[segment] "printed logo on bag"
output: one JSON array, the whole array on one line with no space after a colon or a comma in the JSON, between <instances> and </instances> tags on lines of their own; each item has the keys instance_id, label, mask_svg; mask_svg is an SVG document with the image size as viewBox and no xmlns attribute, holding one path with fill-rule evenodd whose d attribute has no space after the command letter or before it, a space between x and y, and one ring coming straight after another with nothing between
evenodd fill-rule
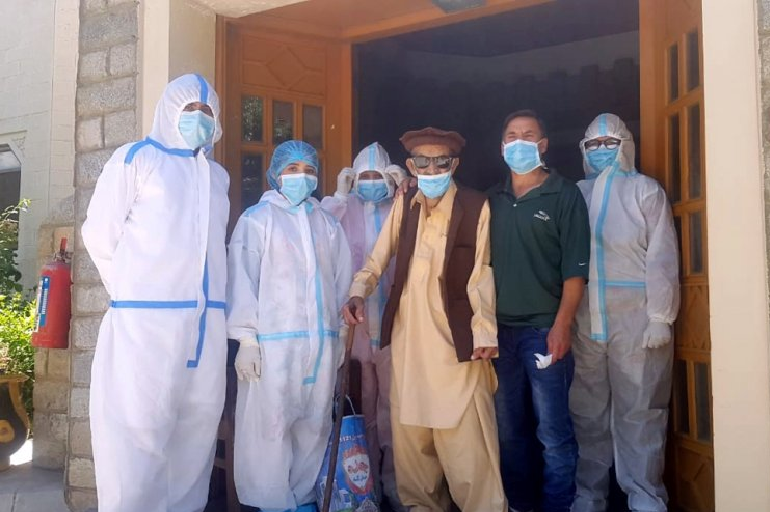
<instances>
[{"instance_id":1,"label":"printed logo on bag","mask_svg":"<svg viewBox=\"0 0 770 512\"><path fill-rule=\"evenodd\" d=\"M345 472L347 482L353 492L357 494L365 494L371 491L373 487L373 478L370 477L370 463L368 454L364 448L360 446L354 446L343 452L343 465Z\"/></svg>"},{"instance_id":2,"label":"printed logo on bag","mask_svg":"<svg viewBox=\"0 0 770 512\"><path fill-rule=\"evenodd\" d=\"M547 221L551 220L550 216L545 212L541 210L534 214L534 217L543 221Z\"/></svg>"}]
</instances>

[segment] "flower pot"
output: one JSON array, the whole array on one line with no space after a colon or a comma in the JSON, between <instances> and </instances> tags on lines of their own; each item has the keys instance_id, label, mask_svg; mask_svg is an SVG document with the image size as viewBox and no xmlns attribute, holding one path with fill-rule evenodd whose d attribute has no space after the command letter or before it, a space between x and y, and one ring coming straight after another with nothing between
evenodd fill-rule
<instances>
[{"instance_id":1,"label":"flower pot","mask_svg":"<svg viewBox=\"0 0 770 512\"><path fill-rule=\"evenodd\" d=\"M20 449L26 441L29 431L29 419L21 399L20 384L29 379L25 374L0 374L0 471L6 470L10 465L10 456Z\"/></svg>"}]
</instances>

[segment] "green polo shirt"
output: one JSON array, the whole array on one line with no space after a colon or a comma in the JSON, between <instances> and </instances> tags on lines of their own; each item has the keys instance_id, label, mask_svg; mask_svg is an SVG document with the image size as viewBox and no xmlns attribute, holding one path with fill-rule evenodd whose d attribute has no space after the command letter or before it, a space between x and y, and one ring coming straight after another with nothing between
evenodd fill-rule
<instances>
[{"instance_id":1,"label":"green polo shirt","mask_svg":"<svg viewBox=\"0 0 770 512\"><path fill-rule=\"evenodd\" d=\"M488 193L491 212L491 259L494 270L497 296L497 319L500 324L511 326L552 327L561 301L564 280L573 277L588 279L590 247L590 231L586 204L578 187L552 171L543 183L520 198L513 196L510 173L505 183L492 188Z\"/></svg>"}]
</instances>

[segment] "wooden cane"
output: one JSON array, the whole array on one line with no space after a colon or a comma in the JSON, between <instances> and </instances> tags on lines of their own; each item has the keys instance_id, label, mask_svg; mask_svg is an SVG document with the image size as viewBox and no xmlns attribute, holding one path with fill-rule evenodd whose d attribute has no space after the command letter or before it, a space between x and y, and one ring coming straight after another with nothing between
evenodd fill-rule
<instances>
[{"instance_id":1,"label":"wooden cane","mask_svg":"<svg viewBox=\"0 0 770 512\"><path fill-rule=\"evenodd\" d=\"M348 391L349 379L349 368L354 336L355 326L350 326L346 342L340 387L336 403L336 415L332 433L332 442L330 450L329 464L324 492L323 503L321 512L329 512L331 504L331 498L336 472L337 461L339 449L342 424L342 419L344 415L344 405Z\"/></svg>"}]
</instances>

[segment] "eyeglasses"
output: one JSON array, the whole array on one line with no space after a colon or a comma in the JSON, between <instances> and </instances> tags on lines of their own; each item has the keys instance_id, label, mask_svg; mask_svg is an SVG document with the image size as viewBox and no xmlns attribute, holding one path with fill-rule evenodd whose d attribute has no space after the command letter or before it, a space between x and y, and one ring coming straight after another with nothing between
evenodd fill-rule
<instances>
[{"instance_id":1,"label":"eyeglasses","mask_svg":"<svg viewBox=\"0 0 770 512\"><path fill-rule=\"evenodd\" d=\"M455 157L447 156L438 156L434 157L420 156L414 156L410 158L417 169L424 169L429 167L433 163L436 168L444 170L450 168Z\"/></svg>"},{"instance_id":2,"label":"eyeglasses","mask_svg":"<svg viewBox=\"0 0 770 512\"><path fill-rule=\"evenodd\" d=\"M594 139L585 142L584 146L587 151L593 151L599 149L603 145L610 150L618 148L621 143L621 140L614 138L608 138L607 140L601 141Z\"/></svg>"}]
</instances>

